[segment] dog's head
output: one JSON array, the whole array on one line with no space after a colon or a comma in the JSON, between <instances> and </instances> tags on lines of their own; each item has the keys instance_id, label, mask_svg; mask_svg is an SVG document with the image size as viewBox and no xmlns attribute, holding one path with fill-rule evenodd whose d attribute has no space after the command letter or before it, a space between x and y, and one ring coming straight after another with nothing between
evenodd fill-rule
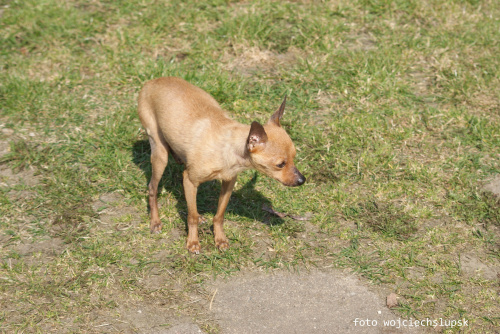
<instances>
[{"instance_id":1,"label":"dog's head","mask_svg":"<svg viewBox=\"0 0 500 334\"><path fill-rule=\"evenodd\" d=\"M286 101L286 95L281 105L271 117L269 121L264 125L254 121L251 125L251 127L247 141L247 148L250 154L250 158L254 168L275 179L287 186L298 186L304 184L306 179L298 170L294 164L294 159L296 151L292 141L286 132L281 126L280 121L284 112Z\"/></svg>"}]
</instances>

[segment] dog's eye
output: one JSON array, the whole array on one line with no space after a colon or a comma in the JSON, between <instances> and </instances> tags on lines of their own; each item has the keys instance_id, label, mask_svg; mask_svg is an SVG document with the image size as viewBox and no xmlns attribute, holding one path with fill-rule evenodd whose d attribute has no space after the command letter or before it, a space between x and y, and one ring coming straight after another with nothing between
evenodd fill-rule
<instances>
[{"instance_id":1,"label":"dog's eye","mask_svg":"<svg viewBox=\"0 0 500 334\"><path fill-rule=\"evenodd\" d=\"M275 166L279 167L277 168L281 168L285 167L286 163L284 160L283 162Z\"/></svg>"}]
</instances>

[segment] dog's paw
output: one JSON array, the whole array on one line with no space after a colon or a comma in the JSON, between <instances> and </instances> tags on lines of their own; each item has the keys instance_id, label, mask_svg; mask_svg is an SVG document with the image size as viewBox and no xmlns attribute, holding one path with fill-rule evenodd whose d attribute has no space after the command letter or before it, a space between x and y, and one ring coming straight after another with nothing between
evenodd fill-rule
<instances>
[{"instance_id":1,"label":"dog's paw","mask_svg":"<svg viewBox=\"0 0 500 334\"><path fill-rule=\"evenodd\" d=\"M216 246L219 250L224 251L228 249L229 247L229 243L227 238L217 238L215 241Z\"/></svg>"},{"instance_id":2,"label":"dog's paw","mask_svg":"<svg viewBox=\"0 0 500 334\"><path fill-rule=\"evenodd\" d=\"M196 241L188 241L187 244L187 248L189 252L195 254L199 254L201 249L201 248L200 244L198 240L194 240Z\"/></svg>"},{"instance_id":3,"label":"dog's paw","mask_svg":"<svg viewBox=\"0 0 500 334\"><path fill-rule=\"evenodd\" d=\"M150 226L150 230L151 234L159 234L161 231L162 227L162 223L160 222L154 222L156 223L151 222Z\"/></svg>"}]
</instances>

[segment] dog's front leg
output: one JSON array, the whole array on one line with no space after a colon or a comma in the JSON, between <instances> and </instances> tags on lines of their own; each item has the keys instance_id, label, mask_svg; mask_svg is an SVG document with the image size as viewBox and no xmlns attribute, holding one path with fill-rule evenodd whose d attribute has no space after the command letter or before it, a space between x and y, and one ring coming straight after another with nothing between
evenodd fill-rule
<instances>
[{"instance_id":1,"label":"dog's front leg","mask_svg":"<svg viewBox=\"0 0 500 334\"><path fill-rule=\"evenodd\" d=\"M188 215L187 220L188 228L187 247L190 252L197 254L199 254L201 248L200 245L198 235L198 225L201 217L197 210L197 205L196 200L198 184L194 184L190 179L187 170L184 170L183 175L183 183L185 195L186 200L188 208Z\"/></svg>"},{"instance_id":2,"label":"dog's front leg","mask_svg":"<svg viewBox=\"0 0 500 334\"><path fill-rule=\"evenodd\" d=\"M224 232L223 228L224 214L236 181L236 176L234 178L228 181L222 181L222 186L218 204L218 208L213 220L214 234L216 247L221 250L225 250L230 246Z\"/></svg>"}]
</instances>

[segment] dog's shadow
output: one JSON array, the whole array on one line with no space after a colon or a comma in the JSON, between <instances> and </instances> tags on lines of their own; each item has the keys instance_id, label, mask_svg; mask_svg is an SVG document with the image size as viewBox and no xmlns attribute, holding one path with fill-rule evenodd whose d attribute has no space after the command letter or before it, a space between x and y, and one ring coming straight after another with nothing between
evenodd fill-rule
<instances>
[{"instance_id":1,"label":"dog's shadow","mask_svg":"<svg viewBox=\"0 0 500 334\"><path fill-rule=\"evenodd\" d=\"M268 213L262 210L263 205L270 207L272 202L255 189L255 185L259 176L256 171L253 178L242 187L233 192L226 211L236 215L242 216L260 221L264 224L269 225L279 225L284 222L282 218L272 216ZM174 158L170 154L167 166L164 172L158 188L159 194L163 188L168 192L175 196L177 203L176 208L179 214L184 220L186 230L188 225L186 224L187 208L182 183L182 173L184 166L176 163ZM219 193L220 195L221 185L219 181L210 181L199 186L197 196L197 207L200 214L209 213L215 215L217 208ZM133 161L144 173L146 181L144 185L144 193L147 197L147 188L152 174L150 158L151 152L148 140L140 140L134 143L133 148L132 156Z\"/></svg>"}]
</instances>

